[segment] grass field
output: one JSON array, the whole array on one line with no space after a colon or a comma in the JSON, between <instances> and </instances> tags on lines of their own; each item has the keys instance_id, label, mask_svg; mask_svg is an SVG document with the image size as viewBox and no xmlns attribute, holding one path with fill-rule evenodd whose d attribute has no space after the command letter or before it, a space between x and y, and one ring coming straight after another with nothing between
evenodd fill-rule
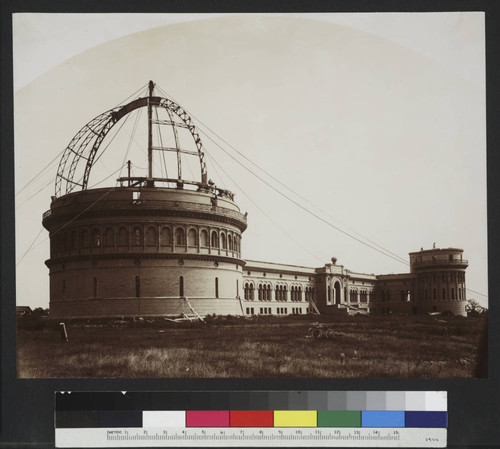
<instances>
[{"instance_id":1,"label":"grass field","mask_svg":"<svg viewBox=\"0 0 500 449\"><path fill-rule=\"evenodd\" d=\"M174 323L162 319L79 322L67 322L69 342L62 342L55 323L46 322L41 330L18 329L17 354L18 378L80 377L183 377L206 378L231 377L291 377L295 378L316 377L333 378L372 377L427 378L474 377L481 338L486 322L485 317L378 316L346 316L331 318L323 316L287 316L289 317L219 318L208 317L207 323L195 322ZM311 322L322 320L334 329L335 333L333 340L311 338L308 333Z\"/></svg>"}]
</instances>

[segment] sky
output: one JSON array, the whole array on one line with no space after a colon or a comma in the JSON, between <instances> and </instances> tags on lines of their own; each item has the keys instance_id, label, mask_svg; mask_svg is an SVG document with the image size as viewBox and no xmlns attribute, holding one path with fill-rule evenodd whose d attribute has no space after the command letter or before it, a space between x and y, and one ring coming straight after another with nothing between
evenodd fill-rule
<instances>
[{"instance_id":1,"label":"sky","mask_svg":"<svg viewBox=\"0 0 500 449\"><path fill-rule=\"evenodd\" d=\"M467 275L468 297L487 305L487 296L486 137L484 47L484 14L478 13L174 15L162 14L15 14L14 19L14 48L17 304L47 307L49 278L44 262L49 256L48 233L41 226L41 215L49 208L60 154L75 134L94 117L115 106L151 79L190 113L201 134L207 156L209 176L220 186L234 191L241 210L248 213L248 228L242 237L243 258L318 267L334 258L351 271L380 274L408 272L408 266L350 238L338 228L372 245L377 244L408 261L408 252L436 247L461 247L469 264ZM141 167L146 141L141 148L140 136L129 137L125 128L123 137L93 169L90 185L108 177L107 185L113 185L128 146L134 147L135 167ZM259 171L237 154L233 148L274 176L281 184L259 172L276 190L269 187L243 167ZM304 208L300 208L275 190L285 193Z\"/></svg>"}]
</instances>

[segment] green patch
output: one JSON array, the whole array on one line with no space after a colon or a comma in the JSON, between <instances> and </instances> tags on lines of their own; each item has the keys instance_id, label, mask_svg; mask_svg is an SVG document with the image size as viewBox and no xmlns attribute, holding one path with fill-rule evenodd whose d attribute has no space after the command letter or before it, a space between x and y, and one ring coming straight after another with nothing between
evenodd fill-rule
<instances>
[{"instance_id":1,"label":"green patch","mask_svg":"<svg viewBox=\"0 0 500 449\"><path fill-rule=\"evenodd\" d=\"M318 411L318 427L361 427L361 411Z\"/></svg>"}]
</instances>

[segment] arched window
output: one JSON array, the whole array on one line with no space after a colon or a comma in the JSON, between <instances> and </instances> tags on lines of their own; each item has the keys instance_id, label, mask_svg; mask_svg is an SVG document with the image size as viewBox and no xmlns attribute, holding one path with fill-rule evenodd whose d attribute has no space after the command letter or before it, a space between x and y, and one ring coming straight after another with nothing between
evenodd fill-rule
<instances>
[{"instance_id":1,"label":"arched window","mask_svg":"<svg viewBox=\"0 0 500 449\"><path fill-rule=\"evenodd\" d=\"M185 245L185 233L183 228L179 227L176 230L176 242L175 240L176 245Z\"/></svg>"},{"instance_id":2,"label":"arched window","mask_svg":"<svg viewBox=\"0 0 500 449\"><path fill-rule=\"evenodd\" d=\"M191 246L197 246L197 232L194 228L190 228L188 232L188 245Z\"/></svg>"},{"instance_id":3,"label":"arched window","mask_svg":"<svg viewBox=\"0 0 500 449\"><path fill-rule=\"evenodd\" d=\"M268 284L266 288L266 299L267 301L271 301L271 286Z\"/></svg>"},{"instance_id":4,"label":"arched window","mask_svg":"<svg viewBox=\"0 0 500 449\"><path fill-rule=\"evenodd\" d=\"M171 245L171 232L169 227L163 227L161 231L161 242L163 246Z\"/></svg>"},{"instance_id":5,"label":"arched window","mask_svg":"<svg viewBox=\"0 0 500 449\"><path fill-rule=\"evenodd\" d=\"M299 286L297 289L297 301L300 302L302 301L302 288Z\"/></svg>"},{"instance_id":6,"label":"arched window","mask_svg":"<svg viewBox=\"0 0 500 449\"><path fill-rule=\"evenodd\" d=\"M107 247L113 247L114 245L114 232L112 228L108 227L107 229L106 227L104 238L104 245Z\"/></svg>"},{"instance_id":7,"label":"arched window","mask_svg":"<svg viewBox=\"0 0 500 449\"><path fill-rule=\"evenodd\" d=\"M218 277L216 277L215 280L215 294L216 298L219 298L219 286Z\"/></svg>"},{"instance_id":8,"label":"arched window","mask_svg":"<svg viewBox=\"0 0 500 449\"><path fill-rule=\"evenodd\" d=\"M228 248L231 252L233 249L233 239L231 234L228 234Z\"/></svg>"},{"instance_id":9,"label":"arched window","mask_svg":"<svg viewBox=\"0 0 500 449\"><path fill-rule=\"evenodd\" d=\"M76 249L77 247L78 239L78 235L76 230L73 230L71 233L71 249Z\"/></svg>"},{"instance_id":10,"label":"arched window","mask_svg":"<svg viewBox=\"0 0 500 449\"><path fill-rule=\"evenodd\" d=\"M244 298L245 300L249 300L250 297L249 292L249 285L250 284L246 283L244 285Z\"/></svg>"},{"instance_id":11,"label":"arched window","mask_svg":"<svg viewBox=\"0 0 500 449\"><path fill-rule=\"evenodd\" d=\"M101 239L100 230L96 228L94 228L92 232L92 246L95 247L100 247L101 245Z\"/></svg>"},{"instance_id":12,"label":"arched window","mask_svg":"<svg viewBox=\"0 0 500 449\"><path fill-rule=\"evenodd\" d=\"M288 300L287 291L287 286L284 286L283 289L283 301L287 301Z\"/></svg>"},{"instance_id":13,"label":"arched window","mask_svg":"<svg viewBox=\"0 0 500 449\"><path fill-rule=\"evenodd\" d=\"M118 241L118 245L121 246L128 246L129 242L129 234L127 228L123 227L120 227L119 230Z\"/></svg>"},{"instance_id":14,"label":"arched window","mask_svg":"<svg viewBox=\"0 0 500 449\"><path fill-rule=\"evenodd\" d=\"M89 233L87 229L83 229L81 232L80 237L80 246L83 248L88 248L89 246Z\"/></svg>"},{"instance_id":15,"label":"arched window","mask_svg":"<svg viewBox=\"0 0 500 449\"><path fill-rule=\"evenodd\" d=\"M216 231L212 231L211 236L211 247L213 248L217 248L219 247L218 236Z\"/></svg>"},{"instance_id":16,"label":"arched window","mask_svg":"<svg viewBox=\"0 0 500 449\"><path fill-rule=\"evenodd\" d=\"M203 247L208 247L209 245L208 233L207 230L203 229L200 233L200 246Z\"/></svg>"},{"instance_id":17,"label":"arched window","mask_svg":"<svg viewBox=\"0 0 500 449\"><path fill-rule=\"evenodd\" d=\"M224 232L222 232L220 237L221 239L221 247L224 251L227 247L226 236Z\"/></svg>"},{"instance_id":18,"label":"arched window","mask_svg":"<svg viewBox=\"0 0 500 449\"><path fill-rule=\"evenodd\" d=\"M158 244L157 239L157 232L155 227L153 226L149 226L147 230L147 245L153 246Z\"/></svg>"},{"instance_id":19,"label":"arched window","mask_svg":"<svg viewBox=\"0 0 500 449\"><path fill-rule=\"evenodd\" d=\"M442 300L445 300L446 298L446 290L444 287L442 290Z\"/></svg>"},{"instance_id":20,"label":"arched window","mask_svg":"<svg viewBox=\"0 0 500 449\"><path fill-rule=\"evenodd\" d=\"M180 276L179 281L179 296L182 297L184 296L184 280L183 276Z\"/></svg>"},{"instance_id":21,"label":"arched window","mask_svg":"<svg viewBox=\"0 0 500 449\"><path fill-rule=\"evenodd\" d=\"M143 244L143 237L141 228L138 226L133 227L132 240L134 246L142 246Z\"/></svg>"}]
</instances>

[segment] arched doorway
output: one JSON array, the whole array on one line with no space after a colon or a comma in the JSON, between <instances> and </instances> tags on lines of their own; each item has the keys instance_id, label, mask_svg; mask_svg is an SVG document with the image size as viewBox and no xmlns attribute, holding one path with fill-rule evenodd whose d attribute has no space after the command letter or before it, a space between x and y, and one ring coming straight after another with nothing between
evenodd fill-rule
<instances>
[{"instance_id":1,"label":"arched doorway","mask_svg":"<svg viewBox=\"0 0 500 449\"><path fill-rule=\"evenodd\" d=\"M340 284L337 280L334 284L334 304L340 304L341 302L341 291Z\"/></svg>"}]
</instances>

